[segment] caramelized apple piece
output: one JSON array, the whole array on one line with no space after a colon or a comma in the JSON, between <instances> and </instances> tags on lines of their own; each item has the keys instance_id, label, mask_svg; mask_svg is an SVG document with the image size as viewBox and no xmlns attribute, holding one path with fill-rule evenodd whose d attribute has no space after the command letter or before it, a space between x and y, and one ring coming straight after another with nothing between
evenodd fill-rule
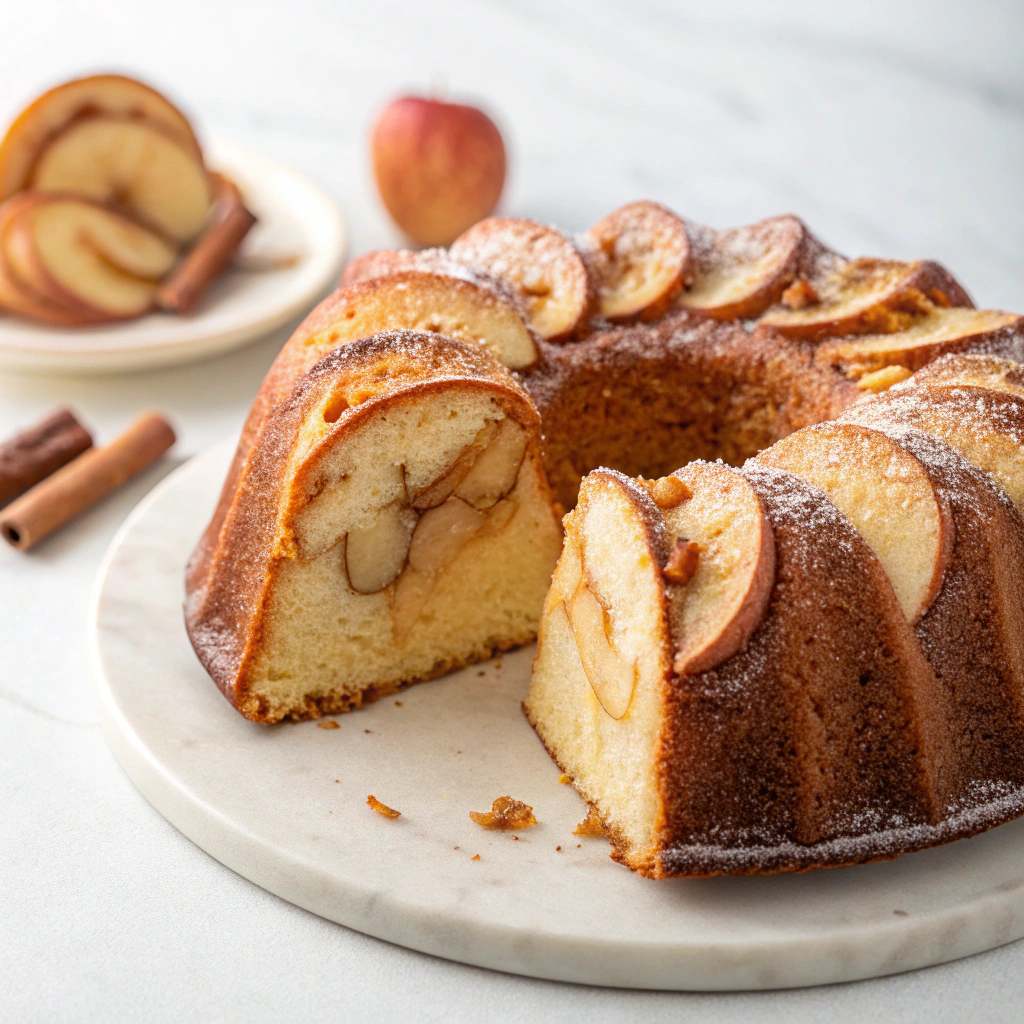
<instances>
[{"instance_id":1,"label":"caramelized apple piece","mask_svg":"<svg viewBox=\"0 0 1024 1024\"><path fill-rule=\"evenodd\" d=\"M394 503L381 510L375 522L370 526L350 530L346 537L344 551L346 573L351 589L359 593L369 594L381 591L397 578L405 564L418 517L414 511L400 503Z\"/></svg>"},{"instance_id":2,"label":"caramelized apple piece","mask_svg":"<svg viewBox=\"0 0 1024 1024\"><path fill-rule=\"evenodd\" d=\"M888 576L908 622L916 622L938 594L952 552L954 527L951 512L920 461L882 432L850 423L830 422L800 430L762 452L756 460L789 471L824 491L836 507L851 521L878 558Z\"/></svg>"},{"instance_id":3,"label":"caramelized apple piece","mask_svg":"<svg viewBox=\"0 0 1024 1024\"><path fill-rule=\"evenodd\" d=\"M398 577L391 592L391 608L394 632L397 640L403 642L418 619L436 583L436 574L417 570L408 564Z\"/></svg>"},{"instance_id":4,"label":"caramelized apple piece","mask_svg":"<svg viewBox=\"0 0 1024 1024\"><path fill-rule=\"evenodd\" d=\"M594 225L585 236L587 261L596 283L598 306L601 315L613 321L626 321L634 318L653 319L664 313L682 288L690 257L690 247L684 222L665 207L649 201L639 201L623 206Z\"/></svg>"},{"instance_id":5,"label":"caramelized apple piece","mask_svg":"<svg viewBox=\"0 0 1024 1024\"><path fill-rule=\"evenodd\" d=\"M1015 359L1024 356L1024 317L1011 313L960 307L947 309L933 308L915 318L909 326L897 332L846 337L824 342L815 352L816 362L845 368L852 377L893 365L904 366L911 371L921 369L943 354L980 351Z\"/></svg>"},{"instance_id":6,"label":"caramelized apple piece","mask_svg":"<svg viewBox=\"0 0 1024 1024\"><path fill-rule=\"evenodd\" d=\"M473 462L471 467L454 489L454 494L477 509L487 509L494 505L513 489L526 451L527 437L525 431L512 419L506 418L500 421L486 446Z\"/></svg>"}]
</instances>

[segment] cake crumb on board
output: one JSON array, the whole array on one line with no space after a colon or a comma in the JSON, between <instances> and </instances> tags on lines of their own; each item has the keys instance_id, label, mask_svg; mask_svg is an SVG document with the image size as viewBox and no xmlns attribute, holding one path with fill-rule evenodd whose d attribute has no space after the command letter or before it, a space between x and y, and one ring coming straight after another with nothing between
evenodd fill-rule
<instances>
[{"instance_id":1,"label":"cake crumb on board","mask_svg":"<svg viewBox=\"0 0 1024 1024\"><path fill-rule=\"evenodd\" d=\"M484 828L504 830L525 828L537 824L532 807L509 796L502 796L494 800L490 811L484 812L470 812L470 818L477 824Z\"/></svg>"},{"instance_id":2,"label":"cake crumb on board","mask_svg":"<svg viewBox=\"0 0 1024 1024\"><path fill-rule=\"evenodd\" d=\"M382 803L374 795L368 795L366 802L375 812L385 817L394 819L400 816L401 812L390 807Z\"/></svg>"},{"instance_id":3,"label":"cake crumb on board","mask_svg":"<svg viewBox=\"0 0 1024 1024\"><path fill-rule=\"evenodd\" d=\"M334 720L317 722L317 726L322 729L328 730L339 729L340 727L338 722Z\"/></svg>"}]
</instances>

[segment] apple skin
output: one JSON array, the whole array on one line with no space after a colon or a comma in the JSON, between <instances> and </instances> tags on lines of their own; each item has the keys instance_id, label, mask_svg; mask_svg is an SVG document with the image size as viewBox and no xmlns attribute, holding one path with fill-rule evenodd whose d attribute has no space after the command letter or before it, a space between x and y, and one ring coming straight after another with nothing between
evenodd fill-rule
<instances>
[{"instance_id":1,"label":"apple skin","mask_svg":"<svg viewBox=\"0 0 1024 1024\"><path fill-rule=\"evenodd\" d=\"M448 245L468 227L492 213L503 191L506 168L505 146L498 128L486 114L474 107L407 95L390 103L377 118L372 131L371 145L374 172L381 198L396 224L418 243L429 246Z\"/></svg>"}]
</instances>

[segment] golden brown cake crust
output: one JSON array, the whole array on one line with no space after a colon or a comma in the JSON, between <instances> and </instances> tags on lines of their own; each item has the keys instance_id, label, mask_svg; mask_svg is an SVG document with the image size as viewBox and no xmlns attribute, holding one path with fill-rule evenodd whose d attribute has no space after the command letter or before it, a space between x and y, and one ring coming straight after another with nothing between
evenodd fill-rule
<instances>
[{"instance_id":1,"label":"golden brown cake crust","mask_svg":"<svg viewBox=\"0 0 1024 1024\"><path fill-rule=\"evenodd\" d=\"M930 759L919 755L925 745L942 737L932 720L936 680L900 610L885 572L856 530L817 489L786 472L750 462L741 471L758 494L776 536L776 577L767 615L744 649L716 669L674 679L670 687L660 774L666 809L661 852L651 873L657 876L771 872L850 863L901 852L882 845L874 850L868 837L912 826L926 826L937 817Z\"/></svg>"}]
</instances>

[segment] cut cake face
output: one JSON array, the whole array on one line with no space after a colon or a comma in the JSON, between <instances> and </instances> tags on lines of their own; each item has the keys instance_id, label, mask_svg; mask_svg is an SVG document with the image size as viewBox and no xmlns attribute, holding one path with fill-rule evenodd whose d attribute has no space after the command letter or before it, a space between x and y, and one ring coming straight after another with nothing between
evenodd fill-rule
<instances>
[{"instance_id":1,"label":"cut cake face","mask_svg":"<svg viewBox=\"0 0 1024 1024\"><path fill-rule=\"evenodd\" d=\"M331 354L305 377L291 400L271 415L220 530L225 542L213 563L194 565L187 619L198 652L225 693L246 716L268 722L349 709L417 679L426 679L531 639L561 539L540 463L538 419L519 387L491 356L451 340L410 332L397 332L359 341ZM260 595L241 614L233 597L247 579Z\"/></svg>"}]
</instances>

